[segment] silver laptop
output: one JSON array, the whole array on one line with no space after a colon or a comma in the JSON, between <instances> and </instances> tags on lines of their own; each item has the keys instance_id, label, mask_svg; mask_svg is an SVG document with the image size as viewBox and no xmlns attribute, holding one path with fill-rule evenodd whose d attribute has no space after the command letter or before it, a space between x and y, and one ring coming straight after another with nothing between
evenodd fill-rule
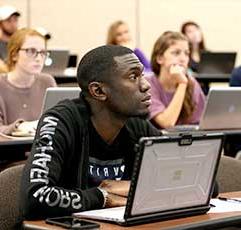
<instances>
[{"instance_id":1,"label":"silver laptop","mask_svg":"<svg viewBox=\"0 0 241 230\"><path fill-rule=\"evenodd\" d=\"M131 185L126 206L74 213L73 216L110 221L123 225L129 225L161 220L206 213L209 209L209 204L212 193L217 169L221 153L222 141L222 134L206 134L206 135L166 137L166 136L141 138L140 143L140 150L135 159L134 170L131 181Z\"/></svg>"},{"instance_id":2,"label":"silver laptop","mask_svg":"<svg viewBox=\"0 0 241 230\"><path fill-rule=\"evenodd\" d=\"M199 125L178 125L167 129L168 132L180 132L200 130L213 130L219 130L225 132L235 132L235 130L240 131L241 129L241 87L220 87L216 88L211 88L209 91L206 104L203 112L201 116Z\"/></svg>"},{"instance_id":3,"label":"silver laptop","mask_svg":"<svg viewBox=\"0 0 241 230\"><path fill-rule=\"evenodd\" d=\"M63 75L66 68L67 68L69 57L69 50L65 49L52 49L47 51L51 52L50 53L50 55L46 58L44 67L42 72L48 73L54 76L56 76Z\"/></svg>"},{"instance_id":4,"label":"silver laptop","mask_svg":"<svg viewBox=\"0 0 241 230\"><path fill-rule=\"evenodd\" d=\"M42 113L46 111L48 109L54 106L60 101L66 99L71 99L78 98L81 91L82 90L78 87L49 87L51 88L47 88L45 94L43 102Z\"/></svg>"},{"instance_id":5,"label":"silver laptop","mask_svg":"<svg viewBox=\"0 0 241 230\"><path fill-rule=\"evenodd\" d=\"M199 126L199 130L214 130L237 129L241 129L241 87L226 87L222 88L211 88L209 92L207 100L206 107L202 115Z\"/></svg>"}]
</instances>

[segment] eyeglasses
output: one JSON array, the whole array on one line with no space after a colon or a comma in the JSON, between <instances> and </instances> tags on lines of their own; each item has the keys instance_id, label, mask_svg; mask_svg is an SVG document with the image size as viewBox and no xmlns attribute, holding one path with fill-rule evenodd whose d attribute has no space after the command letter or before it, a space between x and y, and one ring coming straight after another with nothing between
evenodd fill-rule
<instances>
[{"instance_id":1,"label":"eyeglasses","mask_svg":"<svg viewBox=\"0 0 241 230\"><path fill-rule=\"evenodd\" d=\"M33 48L21 48L23 49L18 49L24 51L25 51L27 56L32 58L36 58L38 55L38 54L42 55L40 56L44 58L48 56L49 56L49 52L46 50L42 50L38 51L37 49Z\"/></svg>"}]
</instances>

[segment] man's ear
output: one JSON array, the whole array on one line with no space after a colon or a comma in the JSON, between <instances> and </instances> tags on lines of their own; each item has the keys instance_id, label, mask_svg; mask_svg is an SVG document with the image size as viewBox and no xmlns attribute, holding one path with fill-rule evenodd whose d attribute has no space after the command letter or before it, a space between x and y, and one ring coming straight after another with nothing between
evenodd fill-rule
<instances>
[{"instance_id":1,"label":"man's ear","mask_svg":"<svg viewBox=\"0 0 241 230\"><path fill-rule=\"evenodd\" d=\"M159 65L163 64L163 60L162 55L157 55L156 60L156 61Z\"/></svg>"},{"instance_id":2,"label":"man's ear","mask_svg":"<svg viewBox=\"0 0 241 230\"><path fill-rule=\"evenodd\" d=\"M106 90L104 84L105 83L97 82L91 82L88 86L89 92L92 97L98 100L105 101L107 97Z\"/></svg>"}]
</instances>

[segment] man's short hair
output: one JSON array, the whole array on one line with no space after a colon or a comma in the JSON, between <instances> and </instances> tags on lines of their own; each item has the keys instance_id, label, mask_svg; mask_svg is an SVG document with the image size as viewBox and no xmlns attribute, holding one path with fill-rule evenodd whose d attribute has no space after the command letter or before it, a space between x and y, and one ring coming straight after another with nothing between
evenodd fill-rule
<instances>
[{"instance_id":1,"label":"man's short hair","mask_svg":"<svg viewBox=\"0 0 241 230\"><path fill-rule=\"evenodd\" d=\"M78 67L77 74L77 79L78 83L84 94L84 95L88 94L88 86L91 82L95 81L102 82L106 82L110 81L110 78L115 74L116 66L117 66L114 57L121 56L133 53L133 51L129 48L117 45L105 45L96 48L90 51L86 54L84 56L81 60Z\"/></svg>"}]
</instances>

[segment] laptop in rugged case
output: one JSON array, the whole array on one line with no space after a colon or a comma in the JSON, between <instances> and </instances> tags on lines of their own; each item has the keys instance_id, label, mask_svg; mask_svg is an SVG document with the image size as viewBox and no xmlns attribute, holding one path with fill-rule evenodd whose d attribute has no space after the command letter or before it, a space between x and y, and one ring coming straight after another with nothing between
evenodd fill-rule
<instances>
[{"instance_id":1,"label":"laptop in rugged case","mask_svg":"<svg viewBox=\"0 0 241 230\"><path fill-rule=\"evenodd\" d=\"M131 225L163 220L186 216L206 213L210 208L209 204L213 190L215 178L221 154L222 140L223 134L213 134L197 135L193 136L187 135L172 137L165 136L155 137L145 137L140 139L139 146L139 151L136 157L127 204L125 207L121 207L111 208L81 212L73 214L74 216L108 221L123 225Z\"/></svg>"}]
</instances>

